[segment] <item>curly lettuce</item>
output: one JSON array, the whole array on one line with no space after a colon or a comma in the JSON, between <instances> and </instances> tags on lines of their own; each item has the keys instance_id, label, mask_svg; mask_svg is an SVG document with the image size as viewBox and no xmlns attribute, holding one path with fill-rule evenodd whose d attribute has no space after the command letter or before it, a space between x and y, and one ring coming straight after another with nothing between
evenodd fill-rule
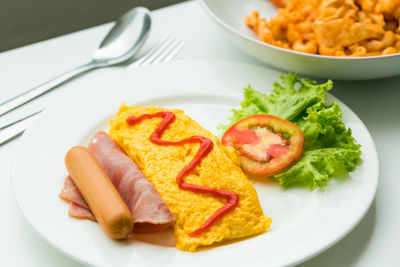
<instances>
[{"instance_id":1,"label":"curly lettuce","mask_svg":"<svg viewBox=\"0 0 400 267\"><path fill-rule=\"evenodd\" d=\"M220 125L219 128L225 130L238 121L248 116L258 114L268 114L280 117L292 122L301 128L304 134L305 142L304 153L301 159L287 171L271 177L278 181L283 187L296 186L305 186L311 189L323 186L332 178L354 170L361 157L360 145L355 140L350 129L345 126L342 120L342 111L336 102L326 105L326 92L332 89L333 85L332 81L321 84L306 78L298 78L297 74L290 74L281 76L281 83L274 82L272 93L267 95L256 90L250 86L244 89L244 98L240 109L232 110L233 114L227 125Z\"/></svg>"}]
</instances>

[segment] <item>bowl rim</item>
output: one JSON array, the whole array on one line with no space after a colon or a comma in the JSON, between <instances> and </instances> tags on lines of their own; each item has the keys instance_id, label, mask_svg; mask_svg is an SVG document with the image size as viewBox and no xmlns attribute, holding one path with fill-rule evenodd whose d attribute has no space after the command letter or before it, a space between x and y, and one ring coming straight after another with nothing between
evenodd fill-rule
<instances>
[{"instance_id":1,"label":"bowl rim","mask_svg":"<svg viewBox=\"0 0 400 267\"><path fill-rule=\"evenodd\" d=\"M318 59L343 60L348 61L360 61L374 59L376 60L385 58L398 57L400 56L400 52L394 54L374 56L353 57L349 56L330 56L315 54L311 54L292 50L283 48L266 43L254 38L248 36L244 34L238 30L232 27L227 23L219 17L211 10L206 3L207 0L200 0L200 3L203 8L210 17L229 31L251 42L253 42L259 45L280 51L281 52L289 53L294 55L306 57L310 57Z\"/></svg>"}]
</instances>

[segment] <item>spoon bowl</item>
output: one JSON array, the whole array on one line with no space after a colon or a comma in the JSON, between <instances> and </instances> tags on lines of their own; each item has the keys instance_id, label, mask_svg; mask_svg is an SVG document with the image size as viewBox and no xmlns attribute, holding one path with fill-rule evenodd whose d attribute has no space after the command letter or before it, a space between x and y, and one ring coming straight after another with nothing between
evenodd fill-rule
<instances>
[{"instance_id":1,"label":"spoon bowl","mask_svg":"<svg viewBox=\"0 0 400 267\"><path fill-rule=\"evenodd\" d=\"M104 64L108 66L121 63L130 58L140 49L149 34L151 26L151 19L149 10L143 7L139 7L131 10L126 13L118 19L113 27L106 36L94 54L93 58L95 62Z\"/></svg>"}]
</instances>

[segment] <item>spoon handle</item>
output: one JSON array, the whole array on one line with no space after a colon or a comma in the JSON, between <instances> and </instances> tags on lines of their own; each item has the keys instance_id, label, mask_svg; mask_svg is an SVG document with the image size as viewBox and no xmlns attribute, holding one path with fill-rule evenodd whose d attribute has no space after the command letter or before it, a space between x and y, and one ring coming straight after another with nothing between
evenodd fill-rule
<instances>
[{"instance_id":1,"label":"spoon handle","mask_svg":"<svg viewBox=\"0 0 400 267\"><path fill-rule=\"evenodd\" d=\"M59 85L81 73L101 66L94 61L88 63L74 68L59 75L52 79L22 93L9 99L4 102L0 103L0 116L26 103L47 92Z\"/></svg>"}]
</instances>

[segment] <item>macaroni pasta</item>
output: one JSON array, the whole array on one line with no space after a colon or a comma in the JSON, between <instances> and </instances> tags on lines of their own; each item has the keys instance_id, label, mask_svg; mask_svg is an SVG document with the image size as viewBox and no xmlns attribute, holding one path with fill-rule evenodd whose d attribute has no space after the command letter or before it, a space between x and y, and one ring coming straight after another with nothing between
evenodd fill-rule
<instances>
[{"instance_id":1,"label":"macaroni pasta","mask_svg":"<svg viewBox=\"0 0 400 267\"><path fill-rule=\"evenodd\" d=\"M400 0L292 0L278 10L278 14L270 19L260 18L258 11L254 11L245 17L246 24L255 31L261 41L283 48L306 53L333 56L344 56L359 57L394 54L400 52Z\"/></svg>"}]
</instances>

